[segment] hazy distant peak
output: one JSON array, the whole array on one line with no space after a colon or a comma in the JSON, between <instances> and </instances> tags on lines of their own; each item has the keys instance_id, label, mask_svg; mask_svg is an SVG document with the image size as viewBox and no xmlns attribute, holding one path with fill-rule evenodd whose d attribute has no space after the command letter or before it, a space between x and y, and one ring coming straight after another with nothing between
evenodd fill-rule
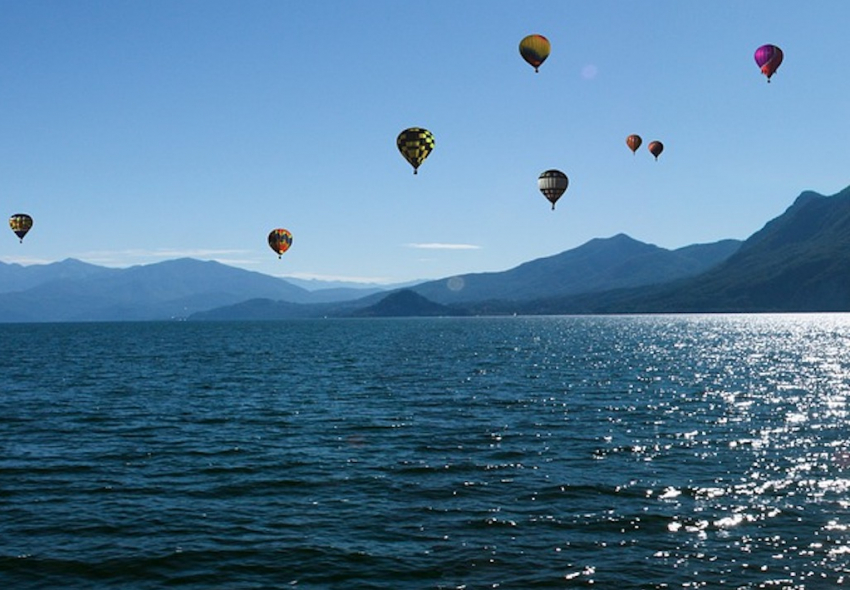
<instances>
[{"instance_id":1,"label":"hazy distant peak","mask_svg":"<svg viewBox=\"0 0 850 590\"><path fill-rule=\"evenodd\" d=\"M638 241L624 233L619 233L607 238L594 238L590 240L586 243L634 243L638 242Z\"/></svg>"},{"instance_id":2,"label":"hazy distant peak","mask_svg":"<svg viewBox=\"0 0 850 590\"><path fill-rule=\"evenodd\" d=\"M584 250L591 251L600 251L604 250L618 253L629 252L659 250L658 246L637 240L623 233L619 233L609 238L595 238L578 247L576 250L580 251Z\"/></svg>"},{"instance_id":3,"label":"hazy distant peak","mask_svg":"<svg viewBox=\"0 0 850 590\"><path fill-rule=\"evenodd\" d=\"M93 264L82 261L78 259L69 257L62 260L58 262L48 263L54 265L59 265L67 267L86 268L104 268Z\"/></svg>"},{"instance_id":4,"label":"hazy distant peak","mask_svg":"<svg viewBox=\"0 0 850 590\"><path fill-rule=\"evenodd\" d=\"M180 257L182 258L171 259L149 264L145 266L190 266L194 267L219 265L222 264L215 261L206 261L188 257Z\"/></svg>"}]
</instances>

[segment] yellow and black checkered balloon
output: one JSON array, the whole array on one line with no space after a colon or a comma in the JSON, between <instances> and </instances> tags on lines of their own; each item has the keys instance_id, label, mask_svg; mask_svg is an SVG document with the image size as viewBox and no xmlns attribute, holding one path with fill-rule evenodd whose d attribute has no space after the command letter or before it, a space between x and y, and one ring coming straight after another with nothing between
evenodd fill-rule
<instances>
[{"instance_id":1,"label":"yellow and black checkered balloon","mask_svg":"<svg viewBox=\"0 0 850 590\"><path fill-rule=\"evenodd\" d=\"M426 129L414 127L406 129L400 133L397 139L397 145L399 150L403 156L414 168L414 174L417 174L418 168L428 156L432 150L435 144L434 135Z\"/></svg>"}]
</instances>

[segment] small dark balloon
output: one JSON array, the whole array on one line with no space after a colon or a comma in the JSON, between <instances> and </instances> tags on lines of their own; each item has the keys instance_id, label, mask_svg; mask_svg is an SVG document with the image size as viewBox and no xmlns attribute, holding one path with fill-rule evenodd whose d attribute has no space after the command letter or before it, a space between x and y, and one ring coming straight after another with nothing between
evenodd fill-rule
<instances>
[{"instance_id":1,"label":"small dark balloon","mask_svg":"<svg viewBox=\"0 0 850 590\"><path fill-rule=\"evenodd\" d=\"M659 156L662 152L664 148L662 142L658 141L653 141L648 145L648 149L652 154L655 158L657 160Z\"/></svg>"}]
</instances>

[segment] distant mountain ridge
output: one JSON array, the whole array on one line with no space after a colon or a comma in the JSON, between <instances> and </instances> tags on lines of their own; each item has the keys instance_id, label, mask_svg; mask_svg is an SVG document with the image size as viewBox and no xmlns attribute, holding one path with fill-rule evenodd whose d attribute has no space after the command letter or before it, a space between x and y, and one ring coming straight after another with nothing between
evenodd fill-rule
<instances>
[{"instance_id":1,"label":"distant mountain ridge","mask_svg":"<svg viewBox=\"0 0 850 590\"><path fill-rule=\"evenodd\" d=\"M212 262L182 259L124 269L104 268L74 260L28 267L0 263L0 322L161 320L172 319L219 320L264 320L285 318L423 315L506 314L810 311L850 311L850 187L829 198L807 190L786 211L743 242L728 240L668 250L619 234L607 239L593 239L577 248L528 262L502 272L469 274L425 282L408 288L382 292L327 289L311 292L281 279Z\"/></svg>"},{"instance_id":2,"label":"distant mountain ridge","mask_svg":"<svg viewBox=\"0 0 850 590\"><path fill-rule=\"evenodd\" d=\"M193 313L260 297L279 299L301 304L325 302L329 295L323 292L311 293L284 280L259 273L235 268L216 262L184 258L122 269L100 267L71 259L47 265L20 266L0 263L0 322L165 320L186 318ZM363 297L363 293L343 289L336 291L334 301Z\"/></svg>"},{"instance_id":3,"label":"distant mountain ridge","mask_svg":"<svg viewBox=\"0 0 850 590\"><path fill-rule=\"evenodd\" d=\"M607 239L594 239L576 248L556 255L527 262L507 271L492 273L469 274L425 283L412 287L414 291L434 301L445 304L493 300L519 301L661 283L699 274L727 258L739 248L741 241L725 240L710 244L694 245L672 251L638 241L624 234L619 234Z\"/></svg>"},{"instance_id":4,"label":"distant mountain ridge","mask_svg":"<svg viewBox=\"0 0 850 590\"><path fill-rule=\"evenodd\" d=\"M0 321L108 321L170 319L185 317L200 309L225 305L244 299L259 292L271 297L307 301L306 291L278 279L257 273L233 268L214 262L204 262L191 259L178 259L150 265L136 266L126 269L106 269L73 261L33 269L33 276L18 278L24 285L37 279L42 281L29 288L12 292L12 288L21 284L16 280L10 284L3 279L0 289Z\"/></svg>"},{"instance_id":5,"label":"distant mountain ridge","mask_svg":"<svg viewBox=\"0 0 850 590\"><path fill-rule=\"evenodd\" d=\"M108 274L117 270L87 263L74 259L69 258L62 261L43 265L33 265L25 266L18 264L8 264L0 262L0 293L24 291L48 282L67 280L77 280L99 275Z\"/></svg>"},{"instance_id":6,"label":"distant mountain ridge","mask_svg":"<svg viewBox=\"0 0 850 590\"><path fill-rule=\"evenodd\" d=\"M850 186L835 195L828 197L809 191L802 193L788 209L746 240L734 254L703 274L675 282L634 289L613 290L593 297L581 295L528 302L519 309L519 313L609 313L784 312L850 311Z\"/></svg>"},{"instance_id":7,"label":"distant mountain ridge","mask_svg":"<svg viewBox=\"0 0 850 590\"><path fill-rule=\"evenodd\" d=\"M826 197L810 191L802 193L782 215L772 220L742 244L738 252L709 272L672 290L657 294L642 303L638 300L634 303L649 308L689 311L703 310L714 311L850 311L850 186L835 195Z\"/></svg>"},{"instance_id":8,"label":"distant mountain ridge","mask_svg":"<svg viewBox=\"0 0 850 590\"><path fill-rule=\"evenodd\" d=\"M282 319L289 317L381 317L485 314L494 313L512 313L521 303L528 314L533 312L533 301L563 293L584 293L614 289L622 285L640 285L653 284L693 275L722 261L737 249L741 242L734 240L725 240L711 244L694 245L672 251L638 241L622 234L605 239L594 239L575 249L553 256L534 260L503 272L463 275L422 283L406 289L375 294L341 305L330 305L294 307L286 302L257 299L194 314L192 320L237 320Z\"/></svg>"}]
</instances>

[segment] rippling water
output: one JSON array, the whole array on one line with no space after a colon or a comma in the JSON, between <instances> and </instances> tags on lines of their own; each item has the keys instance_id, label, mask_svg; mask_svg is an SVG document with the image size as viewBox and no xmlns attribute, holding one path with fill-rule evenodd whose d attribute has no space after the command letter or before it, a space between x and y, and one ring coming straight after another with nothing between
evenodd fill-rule
<instances>
[{"instance_id":1,"label":"rippling water","mask_svg":"<svg viewBox=\"0 0 850 590\"><path fill-rule=\"evenodd\" d=\"M850 315L813 315L494 318L383 320L328 320L229 324L157 323L0 326L0 392L0 582L3 588L483 588L832 588L850 583L850 449L847 414L850 388Z\"/></svg>"}]
</instances>

